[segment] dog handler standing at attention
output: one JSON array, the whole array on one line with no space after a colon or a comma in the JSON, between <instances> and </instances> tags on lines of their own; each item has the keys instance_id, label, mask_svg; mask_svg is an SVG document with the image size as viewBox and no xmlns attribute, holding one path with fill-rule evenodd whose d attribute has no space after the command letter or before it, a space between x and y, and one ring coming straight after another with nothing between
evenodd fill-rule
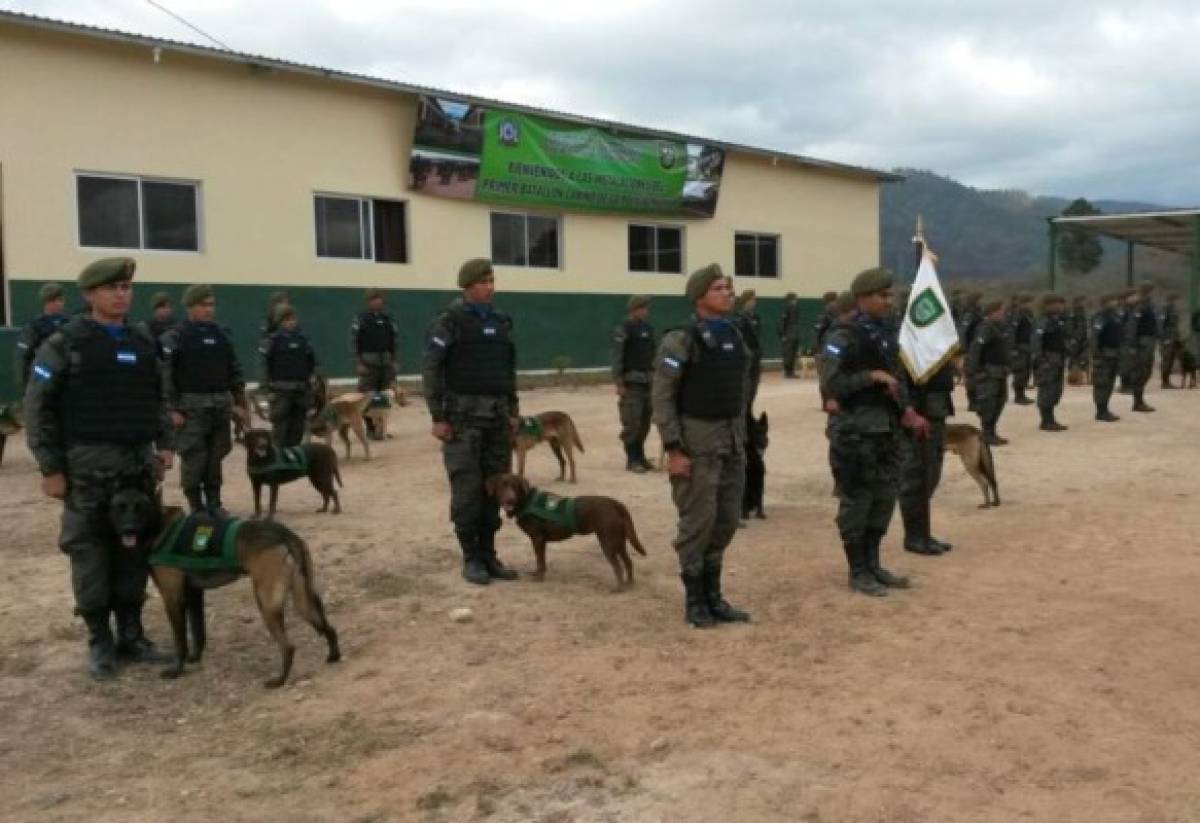
<instances>
[{"instance_id":1,"label":"dog handler standing at attention","mask_svg":"<svg viewBox=\"0 0 1200 823\"><path fill-rule=\"evenodd\" d=\"M718 265L712 264L693 272L686 285L686 295L696 312L684 328L666 333L656 357L652 388L653 417L666 450L673 499L679 515L675 545L686 595L684 620L693 626L706 629L720 622L749 622L749 614L731 606L722 596L721 582L723 555L739 525L745 480L746 405L753 356L733 319L728 316L734 303L731 284Z\"/></svg>"},{"instance_id":2,"label":"dog handler standing at attention","mask_svg":"<svg viewBox=\"0 0 1200 823\"><path fill-rule=\"evenodd\" d=\"M144 635L141 618L148 572L145 557L116 545L111 536L99 531L98 516L121 475L143 476L149 486L173 463L173 432L161 401L160 366L154 341L144 327L127 323L136 261L124 257L96 260L82 271L77 282L90 311L73 318L38 349L25 396L28 444L42 475L42 490L47 496L64 501L59 546L70 558L76 612L83 618L89 631L87 671L94 680L113 679L118 658L141 663L169 663L174 656L158 650ZM109 615L115 612L117 633L115 645Z\"/></svg>"},{"instance_id":3,"label":"dog handler standing at attention","mask_svg":"<svg viewBox=\"0 0 1200 823\"><path fill-rule=\"evenodd\" d=\"M618 409L621 426L620 437L627 457L626 470L641 474L653 468L645 456L644 448L651 421L650 385L656 346L654 329L647 321L651 299L649 295L632 295L627 302L628 318L614 330L611 357L611 372L619 399Z\"/></svg>"},{"instance_id":4,"label":"dog handler standing at attention","mask_svg":"<svg viewBox=\"0 0 1200 823\"><path fill-rule=\"evenodd\" d=\"M463 295L433 320L428 330L422 373L423 391L432 419L432 435L443 443L443 457L451 489L450 514L463 555L463 578L473 584L484 585L494 579L514 580L518 574L504 566L496 556L495 535L501 524L498 501L485 493L485 481L491 476L511 471L511 437L518 423L519 406L516 390L515 348L510 317L494 308L495 281L491 260L476 258L463 262L457 279Z\"/></svg>"},{"instance_id":5,"label":"dog handler standing at attention","mask_svg":"<svg viewBox=\"0 0 1200 823\"><path fill-rule=\"evenodd\" d=\"M181 485L191 512L207 511L215 517L227 516L221 502L222 460L232 450L231 416L235 415L247 426L245 387L243 373L228 332L215 322L216 301L212 286L197 284L189 287L182 296L187 318L163 335L159 341L163 362L163 399L174 427L178 430L177 444L181 465Z\"/></svg>"}]
</instances>

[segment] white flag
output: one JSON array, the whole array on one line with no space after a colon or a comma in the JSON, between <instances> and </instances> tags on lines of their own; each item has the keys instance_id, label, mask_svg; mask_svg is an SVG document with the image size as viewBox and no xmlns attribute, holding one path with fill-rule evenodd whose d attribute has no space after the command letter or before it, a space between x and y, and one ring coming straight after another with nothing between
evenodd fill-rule
<instances>
[{"instance_id":1,"label":"white flag","mask_svg":"<svg viewBox=\"0 0 1200 823\"><path fill-rule=\"evenodd\" d=\"M959 347L957 330L946 299L939 282L932 258L927 253L922 258L910 295L899 337L900 358L915 383L924 384L955 354Z\"/></svg>"}]
</instances>

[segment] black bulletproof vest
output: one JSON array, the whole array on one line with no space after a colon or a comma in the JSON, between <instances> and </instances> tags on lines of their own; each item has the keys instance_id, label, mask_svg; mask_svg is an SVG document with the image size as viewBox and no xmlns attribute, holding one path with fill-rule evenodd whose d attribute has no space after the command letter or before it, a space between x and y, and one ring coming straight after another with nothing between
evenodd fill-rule
<instances>
[{"instance_id":1,"label":"black bulletproof vest","mask_svg":"<svg viewBox=\"0 0 1200 823\"><path fill-rule=\"evenodd\" d=\"M169 318L162 320L152 318L147 322L147 326L153 338L157 341L164 334L176 325L176 320Z\"/></svg>"},{"instance_id":2,"label":"black bulletproof vest","mask_svg":"<svg viewBox=\"0 0 1200 823\"><path fill-rule=\"evenodd\" d=\"M984 344L981 353L981 364L985 366L1007 366L1009 362L1007 347L1002 334L996 333Z\"/></svg>"},{"instance_id":3,"label":"black bulletproof vest","mask_svg":"<svg viewBox=\"0 0 1200 823\"><path fill-rule=\"evenodd\" d=\"M394 332L390 316L385 313L363 312L358 317L357 345L359 353L392 353L395 347Z\"/></svg>"},{"instance_id":4,"label":"black bulletproof vest","mask_svg":"<svg viewBox=\"0 0 1200 823\"><path fill-rule=\"evenodd\" d=\"M654 328L647 323L640 321L627 320L624 325L625 337L623 356L623 366L625 371L638 371L647 372L651 370L655 353Z\"/></svg>"},{"instance_id":5,"label":"black bulletproof vest","mask_svg":"<svg viewBox=\"0 0 1200 823\"><path fill-rule=\"evenodd\" d=\"M514 377L515 353L507 320L503 315L492 313L485 320L466 308L451 313L457 334L446 359L445 372L446 386L455 393L467 395L509 395L515 391Z\"/></svg>"},{"instance_id":6,"label":"black bulletproof vest","mask_svg":"<svg viewBox=\"0 0 1200 823\"><path fill-rule=\"evenodd\" d=\"M760 329L761 322L756 314L744 313L739 316L740 327L743 334L743 339L750 352L757 357L761 352Z\"/></svg>"},{"instance_id":7,"label":"black bulletproof vest","mask_svg":"<svg viewBox=\"0 0 1200 823\"><path fill-rule=\"evenodd\" d=\"M1154 311L1149 303L1144 303L1138 308L1137 329L1136 333L1138 337L1158 337L1157 321Z\"/></svg>"},{"instance_id":8,"label":"black bulletproof vest","mask_svg":"<svg viewBox=\"0 0 1200 823\"><path fill-rule=\"evenodd\" d=\"M745 372L748 355L745 345L733 323L719 323L715 330L702 329L694 322L691 331L696 358L688 367L681 382L678 397L678 407L681 415L706 420L721 420L735 418L744 413Z\"/></svg>"},{"instance_id":9,"label":"black bulletproof vest","mask_svg":"<svg viewBox=\"0 0 1200 823\"><path fill-rule=\"evenodd\" d=\"M1066 340L1065 331L1062 321L1057 317L1048 317L1043 325L1042 332L1042 351L1052 353L1065 353L1066 347Z\"/></svg>"},{"instance_id":10,"label":"black bulletproof vest","mask_svg":"<svg viewBox=\"0 0 1200 823\"><path fill-rule=\"evenodd\" d=\"M968 310L964 320L964 339L968 345L973 340L977 333L980 325L985 319L973 310Z\"/></svg>"},{"instance_id":11,"label":"black bulletproof vest","mask_svg":"<svg viewBox=\"0 0 1200 823\"><path fill-rule=\"evenodd\" d=\"M272 335L268 358L269 366L269 379L273 381L288 382L300 382L307 381L311 375L311 359L307 340L298 332L279 331Z\"/></svg>"},{"instance_id":12,"label":"black bulletproof vest","mask_svg":"<svg viewBox=\"0 0 1200 823\"><path fill-rule=\"evenodd\" d=\"M35 351L40 345L67 322L70 318L66 314L48 315L43 314L32 321L31 325L33 333L31 351Z\"/></svg>"},{"instance_id":13,"label":"black bulletproof vest","mask_svg":"<svg viewBox=\"0 0 1200 823\"><path fill-rule=\"evenodd\" d=\"M174 358L174 380L177 390L182 393L218 393L230 390L234 352L232 345L222 329L213 323L199 323L186 321L179 326L179 343Z\"/></svg>"},{"instance_id":14,"label":"black bulletproof vest","mask_svg":"<svg viewBox=\"0 0 1200 823\"><path fill-rule=\"evenodd\" d=\"M91 442L141 444L152 441L159 432L161 424L161 405L155 345L145 337L126 328L119 342L97 325L89 322L77 333L67 337L71 363L61 398L64 423L64 438L69 443L86 443Z\"/></svg>"},{"instance_id":15,"label":"black bulletproof vest","mask_svg":"<svg viewBox=\"0 0 1200 823\"><path fill-rule=\"evenodd\" d=\"M947 363L940 368L924 385L925 390L932 392L953 392L955 384L955 370L951 363Z\"/></svg>"},{"instance_id":16,"label":"black bulletproof vest","mask_svg":"<svg viewBox=\"0 0 1200 823\"><path fill-rule=\"evenodd\" d=\"M1027 312L1021 311L1017 316L1014 329L1014 339L1017 344L1030 344L1032 339L1033 325L1031 317Z\"/></svg>"},{"instance_id":17,"label":"black bulletproof vest","mask_svg":"<svg viewBox=\"0 0 1200 823\"><path fill-rule=\"evenodd\" d=\"M1095 326L1097 333L1097 346L1102 349L1120 349L1122 332L1120 318L1114 310L1106 310L1096 321Z\"/></svg>"},{"instance_id":18,"label":"black bulletproof vest","mask_svg":"<svg viewBox=\"0 0 1200 823\"><path fill-rule=\"evenodd\" d=\"M880 370L895 373L895 342L891 330L884 325L885 321L872 322L866 320L863 314L840 326L850 331L851 343L848 351L842 353L842 368L850 372ZM873 383L845 399L843 404L849 412L867 406L896 406L883 385Z\"/></svg>"}]
</instances>

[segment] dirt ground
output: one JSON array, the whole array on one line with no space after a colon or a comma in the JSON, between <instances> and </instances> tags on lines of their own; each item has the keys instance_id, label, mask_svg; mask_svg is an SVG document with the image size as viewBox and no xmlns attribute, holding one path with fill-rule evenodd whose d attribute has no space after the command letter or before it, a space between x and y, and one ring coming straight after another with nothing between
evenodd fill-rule
<instances>
[{"instance_id":1,"label":"dirt ground","mask_svg":"<svg viewBox=\"0 0 1200 823\"><path fill-rule=\"evenodd\" d=\"M629 504L650 557L636 558L638 581L632 592L612 593L612 574L591 537L551 546L548 580L472 587L462 582L447 515L447 486L421 405L394 414L395 439L343 466L345 515L315 515L316 493L299 482L281 492L281 518L313 544L319 580L343 639L344 660L327 667L322 640L295 619L290 626L299 650L292 684L278 691L261 688L278 661L244 582L209 595L209 656L179 681L163 681L149 668L125 669L116 684L94 685L82 675L83 627L71 614L67 563L55 546L58 506L38 495L35 469L23 445L11 443L0 481L5 540L0 553L0 815L6 820L583 821L1143 821L1200 820L1200 662L1195 631L1200 619L1200 516L1195 493L1199 392L1153 392L1156 415L1132 415L1127 397L1117 398L1118 425L1092 422L1088 389L1069 389L1059 416L1070 432L1038 433L1034 407L1007 407L1000 428L1014 442L996 451L1003 506L981 511L981 494L952 456L934 506L937 532L956 546L948 556L929 559L901 552L898 523L885 540L885 560L914 577L914 589L876 600L847 592L814 383L770 376L759 396L772 421L766 520L739 531L727 560L727 595L754 614L754 625L701 632L685 628L672 537L674 518L664 474L625 474L616 437L616 402L609 387L527 392L525 411L564 409L576 418L586 446L577 488L553 482L553 458L544 447L530 455L530 478L557 491L615 495ZM498 540L501 556L526 573L534 560L524 535L507 523ZM228 460L228 502L245 513L249 498L240 452ZM154 597L146 611L149 634L167 640L160 602ZM452 623L450 611L472 608L474 622Z\"/></svg>"}]
</instances>

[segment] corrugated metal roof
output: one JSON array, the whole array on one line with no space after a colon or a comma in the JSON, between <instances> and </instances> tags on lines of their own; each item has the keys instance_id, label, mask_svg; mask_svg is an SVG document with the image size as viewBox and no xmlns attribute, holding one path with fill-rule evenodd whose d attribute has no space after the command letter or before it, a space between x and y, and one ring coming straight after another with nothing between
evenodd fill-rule
<instances>
[{"instance_id":1,"label":"corrugated metal roof","mask_svg":"<svg viewBox=\"0 0 1200 823\"><path fill-rule=\"evenodd\" d=\"M864 167L822 160L802 155L625 123L501 101L447 90L409 84L381 78L264 56L215 48L198 44L76 23L19 12L0 10L0 22L185 53L197 56L325 78L334 81L367 86L404 93L458 98L476 105L507 108L525 113L556 118L564 121L672 140L708 144L734 152L793 162L801 166L854 176L865 176L884 182L893 182L905 179L903 175Z\"/></svg>"},{"instance_id":2,"label":"corrugated metal roof","mask_svg":"<svg viewBox=\"0 0 1200 823\"><path fill-rule=\"evenodd\" d=\"M1077 228L1125 241L1195 257L1200 229L1200 208L1150 212L1056 217L1051 220L1057 226Z\"/></svg>"}]
</instances>

